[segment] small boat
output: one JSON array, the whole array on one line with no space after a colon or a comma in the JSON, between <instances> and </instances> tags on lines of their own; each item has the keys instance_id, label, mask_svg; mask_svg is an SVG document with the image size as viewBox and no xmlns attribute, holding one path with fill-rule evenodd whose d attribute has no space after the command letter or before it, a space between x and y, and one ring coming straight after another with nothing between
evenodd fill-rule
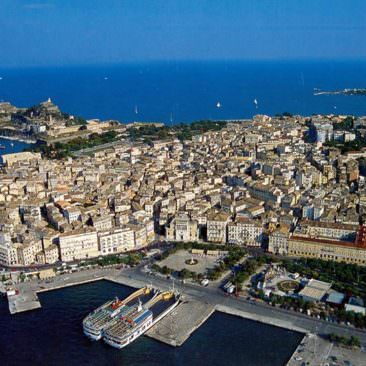
<instances>
[{"instance_id":1,"label":"small boat","mask_svg":"<svg viewBox=\"0 0 366 366\"><path fill-rule=\"evenodd\" d=\"M255 105L257 109L258 107L258 102L256 98L255 98L253 102Z\"/></svg>"},{"instance_id":2,"label":"small boat","mask_svg":"<svg viewBox=\"0 0 366 366\"><path fill-rule=\"evenodd\" d=\"M4 145L0 145L0 149L6 149L6 147Z\"/></svg>"},{"instance_id":3,"label":"small boat","mask_svg":"<svg viewBox=\"0 0 366 366\"><path fill-rule=\"evenodd\" d=\"M217 102L216 106L217 108L221 108L222 106L220 102Z\"/></svg>"},{"instance_id":4,"label":"small boat","mask_svg":"<svg viewBox=\"0 0 366 366\"><path fill-rule=\"evenodd\" d=\"M10 144L11 147L14 147L14 143L12 141Z\"/></svg>"}]
</instances>

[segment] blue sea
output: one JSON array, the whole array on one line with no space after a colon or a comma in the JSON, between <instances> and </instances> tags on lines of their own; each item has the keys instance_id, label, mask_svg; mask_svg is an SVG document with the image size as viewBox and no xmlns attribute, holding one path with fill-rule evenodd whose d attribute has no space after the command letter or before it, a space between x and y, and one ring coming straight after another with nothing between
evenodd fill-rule
<instances>
[{"instance_id":1,"label":"blue sea","mask_svg":"<svg viewBox=\"0 0 366 366\"><path fill-rule=\"evenodd\" d=\"M63 111L88 118L115 119L125 122L136 121L161 121L167 123L188 122L201 119L236 119L247 118L259 113L272 115L286 111L295 114L310 115L314 113L329 113L366 115L366 96L323 95L313 96L314 88L329 90L349 88L366 88L366 62L300 61L223 62L165 62L79 67L68 67L9 69L0 68L0 99L24 107L36 104L50 97ZM217 108L217 103L221 103L221 108ZM255 98L259 104L254 103Z\"/></svg>"},{"instance_id":2,"label":"blue sea","mask_svg":"<svg viewBox=\"0 0 366 366\"><path fill-rule=\"evenodd\" d=\"M106 365L150 366L160 365L169 366L217 366L243 365L248 366L284 366L302 338L301 334L216 312L180 348L174 348L143 336L121 351L110 347L101 341L97 342L91 341L84 336L82 330L82 319L91 311L106 301L116 296L126 297L133 289L105 281L93 283L39 294L42 309L10 316L6 298L0 298L0 366L34 365L57 366L80 366L84 365L99 366Z\"/></svg>"}]
</instances>

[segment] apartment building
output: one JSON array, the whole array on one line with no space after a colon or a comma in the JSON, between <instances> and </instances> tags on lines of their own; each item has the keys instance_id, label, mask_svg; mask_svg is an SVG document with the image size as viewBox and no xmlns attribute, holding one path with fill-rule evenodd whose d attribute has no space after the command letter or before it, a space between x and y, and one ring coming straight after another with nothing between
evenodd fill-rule
<instances>
[{"instance_id":1,"label":"apartment building","mask_svg":"<svg viewBox=\"0 0 366 366\"><path fill-rule=\"evenodd\" d=\"M129 251L135 249L135 243L134 232L129 228L122 228L111 231L107 232L102 232L98 234L99 238L100 253L103 255L114 254Z\"/></svg>"},{"instance_id":2,"label":"apartment building","mask_svg":"<svg viewBox=\"0 0 366 366\"><path fill-rule=\"evenodd\" d=\"M326 222L319 221L301 220L295 228L294 235L299 236L320 237L341 240L350 241L354 241L359 227L358 225L354 225L338 223Z\"/></svg>"},{"instance_id":3,"label":"apartment building","mask_svg":"<svg viewBox=\"0 0 366 366\"><path fill-rule=\"evenodd\" d=\"M227 226L230 221L230 215L223 212L213 212L208 214L207 219L207 241L215 243L226 243L227 239Z\"/></svg>"},{"instance_id":4,"label":"apartment building","mask_svg":"<svg viewBox=\"0 0 366 366\"><path fill-rule=\"evenodd\" d=\"M233 222L228 224L228 243L233 244L249 246L255 246L260 247L262 242L263 232L263 228L261 222L254 220L239 217Z\"/></svg>"},{"instance_id":5,"label":"apartment building","mask_svg":"<svg viewBox=\"0 0 366 366\"><path fill-rule=\"evenodd\" d=\"M99 255L98 240L97 233L94 231L78 230L80 231L73 231L65 233L60 235L59 241L60 255L62 261L70 261L88 258L96 257Z\"/></svg>"},{"instance_id":6,"label":"apartment building","mask_svg":"<svg viewBox=\"0 0 366 366\"><path fill-rule=\"evenodd\" d=\"M269 237L268 246L268 251L275 254L283 255L287 255L288 251L289 227L285 226L281 226L271 233L270 233Z\"/></svg>"},{"instance_id":7,"label":"apartment building","mask_svg":"<svg viewBox=\"0 0 366 366\"><path fill-rule=\"evenodd\" d=\"M288 240L288 255L295 257L305 257L316 258L324 260L331 260L333 261L350 263L362 265L366 265L366 245L361 245L350 242L335 240L316 238L293 236Z\"/></svg>"}]
</instances>

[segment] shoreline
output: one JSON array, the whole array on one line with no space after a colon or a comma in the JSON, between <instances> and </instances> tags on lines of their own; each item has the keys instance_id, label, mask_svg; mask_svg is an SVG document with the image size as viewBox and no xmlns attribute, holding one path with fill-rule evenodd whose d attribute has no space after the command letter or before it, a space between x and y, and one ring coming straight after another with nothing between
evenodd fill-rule
<instances>
[{"instance_id":1,"label":"shoreline","mask_svg":"<svg viewBox=\"0 0 366 366\"><path fill-rule=\"evenodd\" d=\"M12 141L23 142L29 144L36 144L37 142L37 141L15 137L11 136L6 136L0 135L0 139L10 140Z\"/></svg>"}]
</instances>

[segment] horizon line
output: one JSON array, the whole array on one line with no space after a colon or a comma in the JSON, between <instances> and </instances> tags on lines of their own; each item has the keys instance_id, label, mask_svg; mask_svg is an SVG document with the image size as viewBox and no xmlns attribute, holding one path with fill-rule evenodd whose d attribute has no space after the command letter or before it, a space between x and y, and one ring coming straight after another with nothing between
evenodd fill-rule
<instances>
[{"instance_id":1,"label":"horizon line","mask_svg":"<svg viewBox=\"0 0 366 366\"><path fill-rule=\"evenodd\" d=\"M11 65L13 64L4 65L0 65L0 69L20 69L43 68L56 68L79 67L93 67L102 66L106 67L119 66L128 66L152 64L167 64L190 63L204 64L205 63L267 63L276 62L280 63L307 62L334 62L332 63L349 62L366 63L366 58L334 58L328 57L330 58L249 58L227 59L223 58L211 59L166 59L136 60L125 60L109 62L74 63L61 63L39 64Z\"/></svg>"}]
</instances>

